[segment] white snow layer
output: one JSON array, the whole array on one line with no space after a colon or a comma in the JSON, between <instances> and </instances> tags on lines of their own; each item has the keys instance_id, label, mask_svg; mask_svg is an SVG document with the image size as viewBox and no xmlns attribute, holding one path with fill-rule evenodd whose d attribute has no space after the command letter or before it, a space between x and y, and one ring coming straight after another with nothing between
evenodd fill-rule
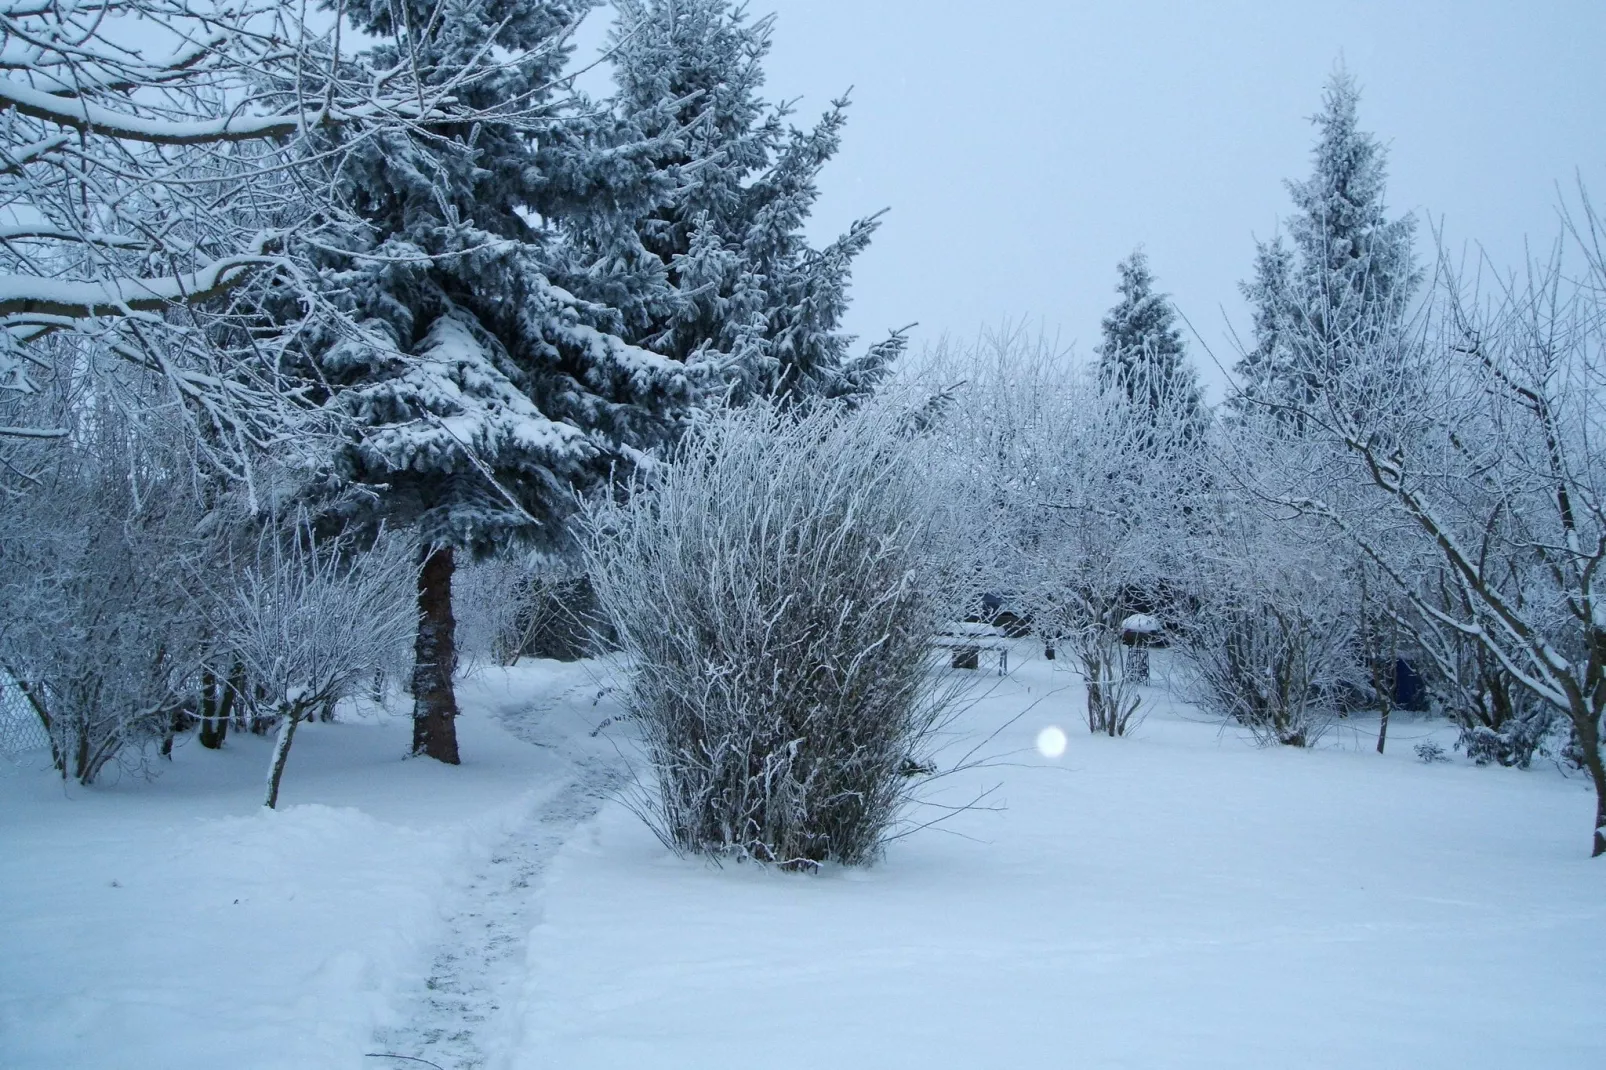
<instances>
[{"instance_id":1,"label":"white snow layer","mask_svg":"<svg viewBox=\"0 0 1606 1070\"><path fill-rule=\"evenodd\" d=\"M576 799L605 779L613 748L584 731L610 712L584 668L537 663L466 686L462 768L400 760L406 724L308 726L291 757L282 813L255 807L267 743L233 738L221 754L185 747L162 780L69 792L38 769L0 775L0 1064L7 1067L344 1068L416 1065L362 1057L378 1050L430 1059L444 1067L540 1068L1359 1067L1606 1066L1606 864L1588 859L1589 789L1549 768L1520 771L1416 763L1410 749L1426 725L1397 720L1388 757L1355 732L1320 751L1258 750L1149 688L1154 710L1133 739L1092 738L1076 727L1083 693L1063 664L1029 659L1019 643L1014 673L974 705L962 727L979 736L1036 702L990 746L1003 762L942 784L938 801L957 803L996 783L1006 811L973 813L895 844L880 867L807 876L675 859L616 801L592 818ZM1065 754L1043 759L1032 743L1051 724L1068 730Z\"/></svg>"}]
</instances>

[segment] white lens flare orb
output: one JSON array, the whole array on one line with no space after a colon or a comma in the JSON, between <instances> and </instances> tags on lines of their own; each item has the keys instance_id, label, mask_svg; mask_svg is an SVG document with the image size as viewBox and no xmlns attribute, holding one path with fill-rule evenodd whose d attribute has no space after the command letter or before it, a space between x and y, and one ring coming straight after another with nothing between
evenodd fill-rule
<instances>
[{"instance_id":1,"label":"white lens flare orb","mask_svg":"<svg viewBox=\"0 0 1606 1070\"><path fill-rule=\"evenodd\" d=\"M1066 749L1068 740L1064 731L1058 727L1051 725L1041 730L1038 734L1036 740L1036 746L1041 755L1047 758L1056 759L1062 756Z\"/></svg>"}]
</instances>

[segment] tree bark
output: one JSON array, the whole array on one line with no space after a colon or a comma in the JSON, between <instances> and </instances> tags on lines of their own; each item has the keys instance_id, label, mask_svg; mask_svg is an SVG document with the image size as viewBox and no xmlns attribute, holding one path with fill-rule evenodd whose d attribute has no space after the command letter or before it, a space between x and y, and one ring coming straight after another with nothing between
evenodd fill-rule
<instances>
[{"instance_id":1,"label":"tree bark","mask_svg":"<svg viewBox=\"0 0 1606 1070\"><path fill-rule=\"evenodd\" d=\"M1385 699L1381 707L1379 731L1376 743L1376 753L1381 755L1385 753L1387 735L1392 704L1391 700Z\"/></svg>"},{"instance_id":2,"label":"tree bark","mask_svg":"<svg viewBox=\"0 0 1606 1070\"><path fill-rule=\"evenodd\" d=\"M1375 752L1381 755L1385 753L1387 734L1399 677L1398 641L1389 642L1387 651L1373 661L1373 688L1378 697L1380 720Z\"/></svg>"},{"instance_id":3,"label":"tree bark","mask_svg":"<svg viewBox=\"0 0 1606 1070\"><path fill-rule=\"evenodd\" d=\"M455 728L456 706L452 679L455 666L455 621L452 613L451 594L454 561L452 547L442 545L423 549L418 585L419 625L415 647L415 662L413 674L414 715L413 754L431 757L448 764L460 764Z\"/></svg>"},{"instance_id":4,"label":"tree bark","mask_svg":"<svg viewBox=\"0 0 1606 1070\"><path fill-rule=\"evenodd\" d=\"M1592 857L1599 857L1606 853L1606 776L1601 771L1597 761L1597 768L1592 771L1592 777L1595 783L1597 799L1596 822L1592 847Z\"/></svg>"},{"instance_id":5,"label":"tree bark","mask_svg":"<svg viewBox=\"0 0 1606 1070\"><path fill-rule=\"evenodd\" d=\"M1606 854L1606 767L1597 745L1592 754L1586 750L1586 764L1594 786L1596 795L1596 810L1595 827L1593 833L1591 857L1599 857Z\"/></svg>"},{"instance_id":6,"label":"tree bark","mask_svg":"<svg viewBox=\"0 0 1606 1070\"><path fill-rule=\"evenodd\" d=\"M220 715L220 708L223 704L218 681L210 670L205 670L201 677L201 720L198 739L203 748L216 750L221 748L226 738L228 725L226 712Z\"/></svg>"},{"instance_id":7,"label":"tree bark","mask_svg":"<svg viewBox=\"0 0 1606 1070\"><path fill-rule=\"evenodd\" d=\"M1596 816L1592 839L1592 857L1606 856L1606 757L1602 753L1600 736L1595 711L1591 709L1580 710L1576 706L1571 712L1583 763L1591 778L1596 793Z\"/></svg>"},{"instance_id":8,"label":"tree bark","mask_svg":"<svg viewBox=\"0 0 1606 1070\"><path fill-rule=\"evenodd\" d=\"M283 773L294 734L302 715L301 705L290 703L282 710L278 736L275 745L270 766L266 796L264 805L271 809L275 808Z\"/></svg>"},{"instance_id":9,"label":"tree bark","mask_svg":"<svg viewBox=\"0 0 1606 1070\"><path fill-rule=\"evenodd\" d=\"M160 748L160 756L170 761L174 742L177 734L184 729L186 723L184 714L181 710L172 712L169 716L165 727Z\"/></svg>"},{"instance_id":10,"label":"tree bark","mask_svg":"<svg viewBox=\"0 0 1606 1070\"><path fill-rule=\"evenodd\" d=\"M201 721L198 735L199 741L204 748L216 750L222 747L226 739L233 713L234 700L245 685L243 665L237 662L232 666L227 680L219 680L211 670L204 671L201 678Z\"/></svg>"}]
</instances>

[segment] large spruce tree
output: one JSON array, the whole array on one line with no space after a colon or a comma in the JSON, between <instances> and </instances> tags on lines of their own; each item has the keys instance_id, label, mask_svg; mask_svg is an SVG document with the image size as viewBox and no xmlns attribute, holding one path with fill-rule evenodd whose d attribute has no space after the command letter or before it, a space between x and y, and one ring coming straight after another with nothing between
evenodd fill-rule
<instances>
[{"instance_id":1,"label":"large spruce tree","mask_svg":"<svg viewBox=\"0 0 1606 1070\"><path fill-rule=\"evenodd\" d=\"M1373 136L1358 127L1359 90L1349 72L1339 69L1325 87L1322 110L1311 119L1318 131L1310 179L1286 183L1296 210L1286 221L1289 246L1279 238L1258 245L1254 277L1241 287L1254 312L1253 346L1237 366L1242 394L1236 406L1276 409L1288 406L1305 406L1321 397L1363 349L1386 341L1402 324L1422 276L1413 254L1415 222L1410 216L1390 220L1385 203L1387 149Z\"/></svg>"},{"instance_id":2,"label":"large spruce tree","mask_svg":"<svg viewBox=\"0 0 1606 1070\"><path fill-rule=\"evenodd\" d=\"M1181 332L1176 325L1176 312L1167 296L1156 291L1146 255L1140 248L1118 265L1120 299L1102 321L1102 343L1097 347L1099 380L1105 387L1120 389L1132 403L1148 412L1152 420L1179 424L1169 429L1166 438L1173 441L1197 439L1204 421L1202 400L1196 374L1187 361Z\"/></svg>"},{"instance_id":3,"label":"large spruce tree","mask_svg":"<svg viewBox=\"0 0 1606 1070\"><path fill-rule=\"evenodd\" d=\"M594 220L601 204L628 215L675 183L652 157L667 155L594 133L606 123L561 96L569 32L591 0L358 0L346 7L362 30L378 39L378 64L415 64L442 81L465 67L464 58L490 45L506 58L498 76L457 86L457 96L481 112L482 121L422 136L373 139L347 156L347 165L330 177L356 226L332 226L324 258L327 289L357 312L373 341L311 340L308 349L327 404L353 430L327 473L341 522L363 526L410 526L420 539L419 623L413 681L416 752L455 764L454 629L450 592L456 554L485 555L514 543L560 545L576 490L597 484L667 437L691 392L681 364L623 341L620 312L593 298L620 286L652 288L653 280L602 264L586 293L553 282L578 275L563 224L583 207Z\"/></svg>"},{"instance_id":4,"label":"large spruce tree","mask_svg":"<svg viewBox=\"0 0 1606 1070\"><path fill-rule=\"evenodd\" d=\"M822 250L809 246L803 228L819 195L817 174L839 149L847 101L837 99L816 125L806 131L788 125L788 108L763 100L763 62L770 49L773 17L748 21L742 7L725 0L619 0L612 55L616 85L613 107L622 135L635 144L659 146L653 165L681 177L668 196L634 219L634 235L661 270L670 292L623 307L629 339L689 365L736 403L752 397L846 397L871 390L904 346L900 332L858 354L841 328L853 260L867 247L878 226L876 215L861 220ZM620 236L592 228L592 244L621 249Z\"/></svg>"}]
</instances>

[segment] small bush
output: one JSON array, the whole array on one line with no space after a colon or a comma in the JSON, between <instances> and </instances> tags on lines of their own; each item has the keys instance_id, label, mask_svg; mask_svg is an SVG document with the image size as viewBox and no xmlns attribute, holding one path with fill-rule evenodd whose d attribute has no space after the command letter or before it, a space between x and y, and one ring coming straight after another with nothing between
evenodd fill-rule
<instances>
[{"instance_id":1,"label":"small bush","mask_svg":"<svg viewBox=\"0 0 1606 1070\"><path fill-rule=\"evenodd\" d=\"M1347 636L1341 618L1313 602L1258 600L1239 601L1228 598L1205 604L1186 632L1184 646L1198 673L1201 706L1248 729L1260 743L1306 747L1314 745L1330 727L1334 713L1331 698L1349 670Z\"/></svg>"},{"instance_id":2,"label":"small bush","mask_svg":"<svg viewBox=\"0 0 1606 1070\"><path fill-rule=\"evenodd\" d=\"M1442 746L1433 740L1427 740L1417 744L1414 749L1417 758L1425 764L1432 764L1444 762L1448 762L1450 758Z\"/></svg>"},{"instance_id":3,"label":"small bush","mask_svg":"<svg viewBox=\"0 0 1606 1070\"><path fill-rule=\"evenodd\" d=\"M596 505L587 511L587 560L598 598L634 668L626 705L640 724L656 780L642 811L661 839L676 851L758 860L793 868L874 860L915 784L908 770L931 768L930 740L947 706L929 671L931 639L950 608L940 603L923 554L931 517L916 450L893 414L875 408L850 414L827 408L802 416L761 408L717 415L690 433L677 459L621 504Z\"/></svg>"}]
</instances>

